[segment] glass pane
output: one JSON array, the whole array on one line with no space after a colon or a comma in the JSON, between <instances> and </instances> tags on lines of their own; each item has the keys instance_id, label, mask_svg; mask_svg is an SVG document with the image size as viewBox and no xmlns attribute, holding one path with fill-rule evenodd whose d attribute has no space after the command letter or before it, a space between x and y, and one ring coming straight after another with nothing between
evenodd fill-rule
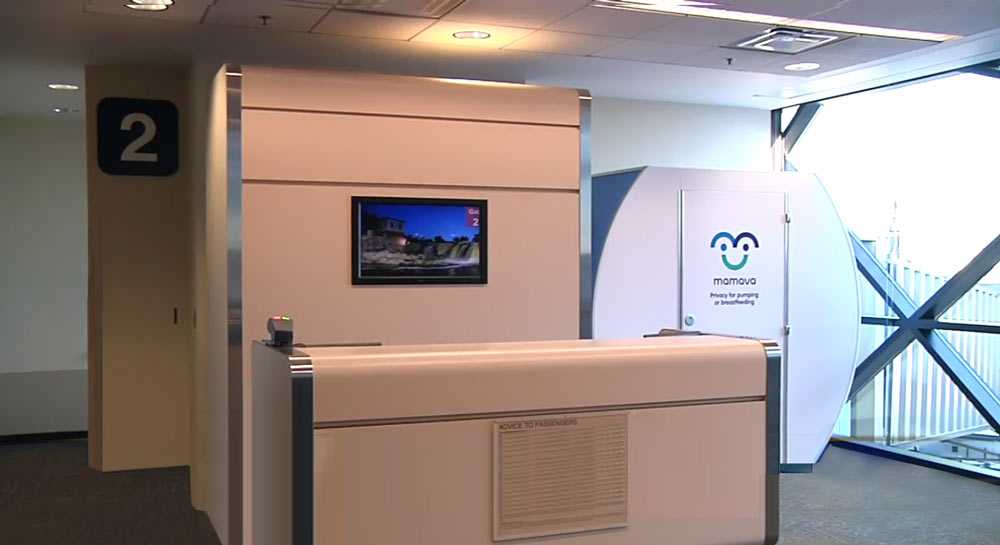
<instances>
[{"instance_id":1,"label":"glass pane","mask_svg":"<svg viewBox=\"0 0 1000 545\"><path fill-rule=\"evenodd\" d=\"M941 317L941 320L960 322L1000 325L1000 278L997 278L996 273L1000 266L995 266L992 272L967 293Z\"/></svg>"},{"instance_id":2,"label":"glass pane","mask_svg":"<svg viewBox=\"0 0 1000 545\"><path fill-rule=\"evenodd\" d=\"M870 244L876 257L886 266L918 305L927 299L944 281L963 267L1000 233L1000 214L995 213L1000 194L996 165L996 127L1000 125L1000 79L967 72L826 101L788 158L799 171L816 173L823 182L848 228ZM983 284L1000 284L1000 271L993 271Z\"/></svg>"},{"instance_id":3,"label":"glass pane","mask_svg":"<svg viewBox=\"0 0 1000 545\"><path fill-rule=\"evenodd\" d=\"M951 344L965 359L996 396L1000 397L1000 335L959 331L941 331Z\"/></svg>"},{"instance_id":4,"label":"glass pane","mask_svg":"<svg viewBox=\"0 0 1000 545\"><path fill-rule=\"evenodd\" d=\"M1000 473L1000 439L977 411L919 343L913 343L848 404L849 426L843 422L838 423L838 432L848 431L849 438L930 455Z\"/></svg>"},{"instance_id":5,"label":"glass pane","mask_svg":"<svg viewBox=\"0 0 1000 545\"><path fill-rule=\"evenodd\" d=\"M795 106L789 107L782 110L781 121L781 130L783 134L787 129L798 110L799 106Z\"/></svg>"},{"instance_id":6,"label":"glass pane","mask_svg":"<svg viewBox=\"0 0 1000 545\"><path fill-rule=\"evenodd\" d=\"M861 363L867 357L887 339L890 335L896 331L897 327L863 324L860 327L859 336L858 359L856 365Z\"/></svg>"},{"instance_id":7,"label":"glass pane","mask_svg":"<svg viewBox=\"0 0 1000 545\"><path fill-rule=\"evenodd\" d=\"M860 272L858 273L860 290L860 306L862 316L881 318L882 317L899 317L888 303L876 290L868 280Z\"/></svg>"}]
</instances>

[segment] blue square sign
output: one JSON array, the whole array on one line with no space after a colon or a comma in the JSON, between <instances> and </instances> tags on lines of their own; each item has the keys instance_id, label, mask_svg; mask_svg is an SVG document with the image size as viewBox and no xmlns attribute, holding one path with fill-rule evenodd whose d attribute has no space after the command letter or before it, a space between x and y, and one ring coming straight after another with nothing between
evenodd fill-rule
<instances>
[{"instance_id":1,"label":"blue square sign","mask_svg":"<svg viewBox=\"0 0 1000 545\"><path fill-rule=\"evenodd\" d=\"M105 173L117 176L145 176L164 177L173 175L179 168L179 117L177 108L173 103L163 100L109 97L100 101L97 108L97 146L99 167Z\"/></svg>"}]
</instances>

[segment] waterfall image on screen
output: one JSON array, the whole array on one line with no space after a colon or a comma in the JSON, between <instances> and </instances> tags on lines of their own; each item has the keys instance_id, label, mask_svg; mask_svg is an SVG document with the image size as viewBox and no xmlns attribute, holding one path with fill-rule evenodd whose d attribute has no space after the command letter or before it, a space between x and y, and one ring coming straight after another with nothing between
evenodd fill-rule
<instances>
[{"instance_id":1,"label":"waterfall image on screen","mask_svg":"<svg viewBox=\"0 0 1000 545\"><path fill-rule=\"evenodd\" d=\"M460 283L486 283L486 202L476 200L419 199L353 197L354 239L354 284Z\"/></svg>"}]
</instances>

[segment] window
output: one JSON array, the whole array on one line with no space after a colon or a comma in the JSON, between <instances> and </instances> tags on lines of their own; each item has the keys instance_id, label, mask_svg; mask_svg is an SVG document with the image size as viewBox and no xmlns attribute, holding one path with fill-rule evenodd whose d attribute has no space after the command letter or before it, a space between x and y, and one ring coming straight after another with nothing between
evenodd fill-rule
<instances>
[{"instance_id":1,"label":"window","mask_svg":"<svg viewBox=\"0 0 1000 545\"><path fill-rule=\"evenodd\" d=\"M822 180L847 227L853 232L861 279L863 321L857 380L835 433L852 439L876 443L1000 475L1000 279L1000 168L996 163L996 132L1000 122L1000 73L995 62L902 85L852 95L796 108L800 115L792 121L782 112L782 133L802 135L786 140L786 168L815 173Z\"/></svg>"}]
</instances>

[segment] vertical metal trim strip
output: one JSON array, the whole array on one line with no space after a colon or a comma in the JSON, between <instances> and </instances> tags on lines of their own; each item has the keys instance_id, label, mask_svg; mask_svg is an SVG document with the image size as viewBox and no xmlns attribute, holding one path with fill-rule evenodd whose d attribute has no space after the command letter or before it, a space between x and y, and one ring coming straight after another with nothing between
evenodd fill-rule
<instances>
[{"instance_id":1,"label":"vertical metal trim strip","mask_svg":"<svg viewBox=\"0 0 1000 545\"><path fill-rule=\"evenodd\" d=\"M788 346L791 326L789 322L790 316L790 249L791 225L788 219L791 213L789 194L785 193L784 197L785 203L784 234L784 268L783 319L784 323L782 332L783 338L781 345L782 354L781 373L780 381L781 385L781 400L788 400L788 368L789 364L788 357L789 351ZM788 445L789 441L788 428L789 409L787 402L782 403L780 427L781 431L780 459L781 463L788 463Z\"/></svg>"},{"instance_id":2,"label":"vertical metal trim strip","mask_svg":"<svg viewBox=\"0 0 1000 545\"><path fill-rule=\"evenodd\" d=\"M772 167L775 172L783 172L788 170L785 141L781 128L782 122L783 110L779 108L771 111L771 139ZM787 408L781 407L779 411L779 427L781 435L779 442L779 464L787 463ZM788 326L789 282L789 266L788 262L790 246L789 239L789 228L786 222L785 231L785 325ZM785 393L787 378L784 359L782 357L780 383L779 388ZM789 336L785 335L783 345L787 345ZM788 197L786 192L786 215L788 212Z\"/></svg>"},{"instance_id":3,"label":"vertical metal trim strip","mask_svg":"<svg viewBox=\"0 0 1000 545\"><path fill-rule=\"evenodd\" d=\"M766 396L765 409L766 413L765 464L765 545L773 545L778 541L780 524L779 515L779 487L781 460L781 408L783 404L781 394L782 382L782 348L776 341L761 341L766 359Z\"/></svg>"},{"instance_id":4,"label":"vertical metal trim strip","mask_svg":"<svg viewBox=\"0 0 1000 545\"><path fill-rule=\"evenodd\" d=\"M243 444L243 388L242 247L242 79L239 75L241 68L237 65L226 65L227 111L227 307L227 319L228 357L227 365L228 449L229 470L228 475L229 545L240 545L244 542L243 527L243 471L244 467Z\"/></svg>"},{"instance_id":5,"label":"vertical metal trim strip","mask_svg":"<svg viewBox=\"0 0 1000 545\"><path fill-rule=\"evenodd\" d=\"M687 190L681 189L678 194L678 212L677 216L678 220L677 233L678 233L676 262L677 264L677 283L678 287L677 296L677 317L678 321L677 330L684 331L685 327L684 312L685 314L684 297L684 237L685 215L685 208L684 204Z\"/></svg>"},{"instance_id":6,"label":"vertical metal trim strip","mask_svg":"<svg viewBox=\"0 0 1000 545\"><path fill-rule=\"evenodd\" d=\"M291 391L292 407L291 428L292 432L291 505L291 545L313 545L315 522L314 479L314 377L311 361L307 362L297 361L291 371Z\"/></svg>"},{"instance_id":7,"label":"vertical metal trim strip","mask_svg":"<svg viewBox=\"0 0 1000 545\"><path fill-rule=\"evenodd\" d=\"M580 339L590 339L593 335L592 324L593 286L592 259L592 185L590 152L591 110L592 98L589 91L580 89L578 93L580 109L580 185L579 190L580 274L579 278L580 300L580 314L579 335Z\"/></svg>"}]
</instances>

